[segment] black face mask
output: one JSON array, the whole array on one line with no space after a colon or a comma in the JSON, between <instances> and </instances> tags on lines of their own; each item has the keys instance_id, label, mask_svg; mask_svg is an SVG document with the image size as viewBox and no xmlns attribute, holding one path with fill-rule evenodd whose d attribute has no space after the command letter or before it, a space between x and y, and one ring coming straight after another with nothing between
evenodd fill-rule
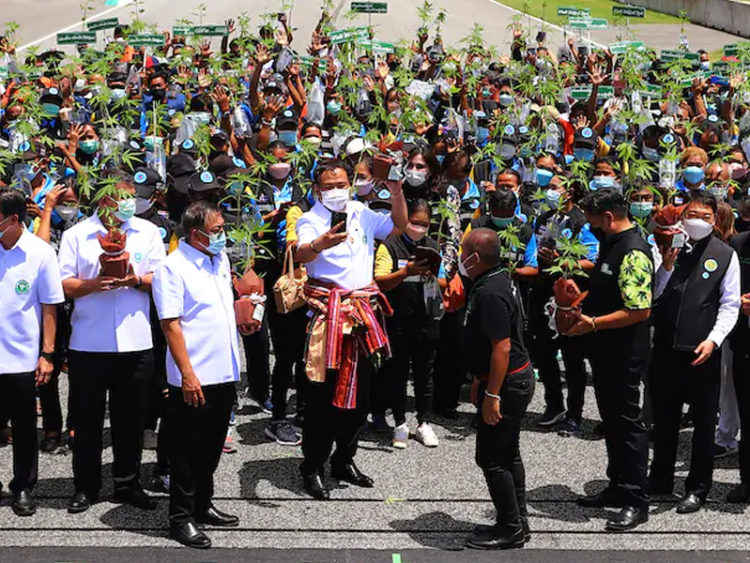
<instances>
[{"instance_id":1,"label":"black face mask","mask_svg":"<svg viewBox=\"0 0 750 563\"><path fill-rule=\"evenodd\" d=\"M149 92L153 99L157 101L162 101L166 96L166 89L159 88L157 89L152 88Z\"/></svg>"},{"instance_id":2,"label":"black face mask","mask_svg":"<svg viewBox=\"0 0 750 563\"><path fill-rule=\"evenodd\" d=\"M590 227L590 231L596 238L601 244L607 236L601 227Z\"/></svg>"}]
</instances>

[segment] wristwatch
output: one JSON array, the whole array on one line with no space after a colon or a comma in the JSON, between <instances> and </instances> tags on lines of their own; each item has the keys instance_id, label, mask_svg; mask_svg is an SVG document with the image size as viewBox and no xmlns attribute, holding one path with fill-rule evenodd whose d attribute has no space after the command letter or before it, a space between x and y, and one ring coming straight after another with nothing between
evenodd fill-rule
<instances>
[{"instance_id":1,"label":"wristwatch","mask_svg":"<svg viewBox=\"0 0 750 563\"><path fill-rule=\"evenodd\" d=\"M138 290L139 288L140 290L143 285L143 282L142 277L139 276L135 285L134 284L134 289Z\"/></svg>"},{"instance_id":2,"label":"wristwatch","mask_svg":"<svg viewBox=\"0 0 750 563\"><path fill-rule=\"evenodd\" d=\"M52 352L46 352L42 351L39 356L50 362L53 362L54 357L54 353Z\"/></svg>"}]
</instances>

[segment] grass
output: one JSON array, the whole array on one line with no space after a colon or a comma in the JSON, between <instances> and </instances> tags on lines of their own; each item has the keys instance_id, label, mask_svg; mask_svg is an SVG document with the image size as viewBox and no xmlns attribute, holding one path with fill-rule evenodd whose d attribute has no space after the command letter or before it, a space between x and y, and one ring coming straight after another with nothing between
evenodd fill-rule
<instances>
[{"instance_id":1,"label":"grass","mask_svg":"<svg viewBox=\"0 0 750 563\"><path fill-rule=\"evenodd\" d=\"M588 8L592 18L606 18L611 28L620 24L620 18L615 19L612 13L612 6L623 4L607 0L497 0L501 3L554 24L561 25L567 23L567 17L557 16L557 7L564 7ZM666 14L652 11L647 9L645 19L631 18L630 24L676 24L680 22L679 18Z\"/></svg>"}]
</instances>

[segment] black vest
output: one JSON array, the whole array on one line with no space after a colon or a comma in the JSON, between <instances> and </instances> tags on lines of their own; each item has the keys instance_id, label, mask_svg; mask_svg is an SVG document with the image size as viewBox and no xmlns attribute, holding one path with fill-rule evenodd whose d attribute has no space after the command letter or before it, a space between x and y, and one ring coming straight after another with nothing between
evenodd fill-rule
<instances>
[{"instance_id":1,"label":"black vest","mask_svg":"<svg viewBox=\"0 0 750 563\"><path fill-rule=\"evenodd\" d=\"M682 250L678 257L672 274L654 309L654 342L681 351L692 351L707 338L715 323L719 308L721 282L729 266L733 250L716 237L710 236L694 245L693 251L689 253Z\"/></svg>"},{"instance_id":2,"label":"black vest","mask_svg":"<svg viewBox=\"0 0 750 563\"><path fill-rule=\"evenodd\" d=\"M461 198L459 210L459 217L461 225L461 230L464 231L471 222L477 209L480 207L481 203L480 197Z\"/></svg>"},{"instance_id":3,"label":"black vest","mask_svg":"<svg viewBox=\"0 0 750 563\"><path fill-rule=\"evenodd\" d=\"M389 334L394 337L402 337L406 336L437 339L439 332L439 321L429 318L427 314L424 299L424 285L420 276L413 279L407 278L393 289L385 293L393 309L393 316L386 319ZM390 254L393 263L392 272L399 270L414 255L417 245L406 239L405 235L396 235L388 238L383 244ZM424 246L439 250L437 242L429 236L420 241L419 246Z\"/></svg>"},{"instance_id":4,"label":"black vest","mask_svg":"<svg viewBox=\"0 0 750 563\"><path fill-rule=\"evenodd\" d=\"M503 248L501 256L504 266L512 262L516 267L523 266L525 255L525 250L534 233L532 225L528 221L524 221L518 217L514 217L513 225L519 229L518 236L522 246L517 248ZM503 229L495 225L490 215L484 215L471 221L471 226L472 230L480 228L487 228L499 233Z\"/></svg>"},{"instance_id":5,"label":"black vest","mask_svg":"<svg viewBox=\"0 0 750 563\"><path fill-rule=\"evenodd\" d=\"M737 235L730 240L730 245L737 253L740 266L740 280L741 296L750 293L750 232L744 232ZM737 324L730 335L730 341L732 348L738 351L746 348L750 334L750 319L744 313L740 312Z\"/></svg>"}]
</instances>

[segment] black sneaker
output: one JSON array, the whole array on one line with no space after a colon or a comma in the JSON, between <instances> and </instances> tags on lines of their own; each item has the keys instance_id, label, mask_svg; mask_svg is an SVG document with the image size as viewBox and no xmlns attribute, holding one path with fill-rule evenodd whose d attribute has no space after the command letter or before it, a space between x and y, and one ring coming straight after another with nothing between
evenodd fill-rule
<instances>
[{"instance_id":1,"label":"black sneaker","mask_svg":"<svg viewBox=\"0 0 750 563\"><path fill-rule=\"evenodd\" d=\"M286 446L297 446L301 444L301 439L289 422L285 420L281 420L279 421L273 421L265 428L265 434L268 438L277 442L278 444Z\"/></svg>"},{"instance_id":2,"label":"black sneaker","mask_svg":"<svg viewBox=\"0 0 750 563\"><path fill-rule=\"evenodd\" d=\"M536 425L542 427L551 427L562 421L565 417L565 411L553 411L548 407L542 415L536 420Z\"/></svg>"},{"instance_id":3,"label":"black sneaker","mask_svg":"<svg viewBox=\"0 0 750 563\"><path fill-rule=\"evenodd\" d=\"M559 426L558 435L562 437L580 437L581 431L580 424L571 418L566 417Z\"/></svg>"},{"instance_id":4,"label":"black sneaker","mask_svg":"<svg viewBox=\"0 0 750 563\"><path fill-rule=\"evenodd\" d=\"M59 448L61 443L59 435L49 435L44 437L40 444L40 451L46 453L50 453L54 452Z\"/></svg>"},{"instance_id":5,"label":"black sneaker","mask_svg":"<svg viewBox=\"0 0 750 563\"><path fill-rule=\"evenodd\" d=\"M713 451L713 455L714 459L718 459L730 456L738 453L738 447L736 446L733 448L717 445L719 444L714 444Z\"/></svg>"}]
</instances>

